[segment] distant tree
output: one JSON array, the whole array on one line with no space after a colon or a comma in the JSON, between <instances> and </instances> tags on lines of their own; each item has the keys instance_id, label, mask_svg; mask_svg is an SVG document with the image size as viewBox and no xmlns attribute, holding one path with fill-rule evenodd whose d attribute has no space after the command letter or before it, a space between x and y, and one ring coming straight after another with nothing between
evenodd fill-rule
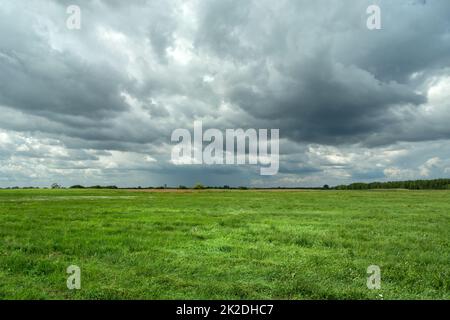
<instances>
[{"instance_id":1,"label":"distant tree","mask_svg":"<svg viewBox=\"0 0 450 320\"><path fill-rule=\"evenodd\" d=\"M85 187L81 185L74 185L69 188L71 189L84 189Z\"/></svg>"},{"instance_id":2,"label":"distant tree","mask_svg":"<svg viewBox=\"0 0 450 320\"><path fill-rule=\"evenodd\" d=\"M329 185L325 184L323 187L324 190L329 190L330 189Z\"/></svg>"},{"instance_id":3,"label":"distant tree","mask_svg":"<svg viewBox=\"0 0 450 320\"><path fill-rule=\"evenodd\" d=\"M357 190L380 189L398 189L421 190L437 190L448 189L450 184L450 179L436 179L434 180L427 180L395 181L383 182L361 183L353 183L347 186L343 185L335 187L335 189L342 190Z\"/></svg>"},{"instance_id":4,"label":"distant tree","mask_svg":"<svg viewBox=\"0 0 450 320\"><path fill-rule=\"evenodd\" d=\"M199 183L197 183L194 187L194 189L205 189L205 186L203 184Z\"/></svg>"},{"instance_id":5,"label":"distant tree","mask_svg":"<svg viewBox=\"0 0 450 320\"><path fill-rule=\"evenodd\" d=\"M108 186L95 185L93 186L87 187L90 189L118 189L118 187L114 185Z\"/></svg>"},{"instance_id":6,"label":"distant tree","mask_svg":"<svg viewBox=\"0 0 450 320\"><path fill-rule=\"evenodd\" d=\"M62 187L57 183L53 183L51 186L52 189L59 189Z\"/></svg>"},{"instance_id":7,"label":"distant tree","mask_svg":"<svg viewBox=\"0 0 450 320\"><path fill-rule=\"evenodd\" d=\"M182 189L187 189L187 187L183 185L181 185L177 188Z\"/></svg>"}]
</instances>

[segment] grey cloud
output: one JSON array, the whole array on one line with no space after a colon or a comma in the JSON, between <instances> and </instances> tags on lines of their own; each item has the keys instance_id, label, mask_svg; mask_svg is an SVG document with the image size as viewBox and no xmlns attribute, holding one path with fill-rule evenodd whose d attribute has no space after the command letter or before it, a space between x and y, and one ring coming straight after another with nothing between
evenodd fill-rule
<instances>
[{"instance_id":1,"label":"grey cloud","mask_svg":"<svg viewBox=\"0 0 450 320\"><path fill-rule=\"evenodd\" d=\"M116 113L128 109L120 95L120 90L127 85L128 79L125 75L106 62L93 64L69 51L61 51L51 48L47 38L33 26L39 23L38 18L20 10L27 7L14 9L10 12L1 14L0 25L0 73L1 79L0 104L53 119L61 115L75 115L90 119L95 118L99 119L111 117ZM12 25L16 27L6 27Z\"/></svg>"},{"instance_id":2,"label":"grey cloud","mask_svg":"<svg viewBox=\"0 0 450 320\"><path fill-rule=\"evenodd\" d=\"M353 67L347 67L338 64L332 65L322 58L308 61L303 65L290 70L290 79L280 88L272 88L270 82L264 80L257 92L248 87L247 82L239 83L232 89L231 97L233 101L255 117L276 120L283 132L295 141L303 141L327 143L357 142L372 132L381 130L387 126L395 124L395 120L389 110L397 104L412 104L417 105L425 102L425 98L415 93L407 86L396 83L383 83L374 78L371 74Z\"/></svg>"}]
</instances>

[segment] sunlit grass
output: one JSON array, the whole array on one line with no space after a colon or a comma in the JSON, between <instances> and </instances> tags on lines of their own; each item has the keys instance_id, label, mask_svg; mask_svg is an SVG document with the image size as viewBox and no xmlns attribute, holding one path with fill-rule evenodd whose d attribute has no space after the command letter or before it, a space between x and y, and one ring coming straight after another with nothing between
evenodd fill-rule
<instances>
[{"instance_id":1,"label":"sunlit grass","mask_svg":"<svg viewBox=\"0 0 450 320\"><path fill-rule=\"evenodd\" d=\"M272 191L201 191L181 193L132 192L124 190L1 190L0 195L0 299L307 299L450 299L450 192L446 191ZM81 267L82 289L73 291L66 288L66 268L71 264ZM381 290L368 290L366 269L370 265L379 265L382 273Z\"/></svg>"}]
</instances>

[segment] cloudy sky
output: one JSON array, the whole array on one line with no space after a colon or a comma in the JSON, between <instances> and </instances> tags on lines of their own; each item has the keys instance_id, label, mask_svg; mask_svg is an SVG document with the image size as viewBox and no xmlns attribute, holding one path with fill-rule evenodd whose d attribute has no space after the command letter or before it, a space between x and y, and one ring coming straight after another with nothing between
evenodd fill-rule
<instances>
[{"instance_id":1,"label":"cloudy sky","mask_svg":"<svg viewBox=\"0 0 450 320\"><path fill-rule=\"evenodd\" d=\"M0 186L47 186L54 182L67 186L74 184L114 184L121 186L191 185L200 182L211 185L286 186L318 186L363 181L450 177L450 2L446 0L347 0L343 1L323 0L131 0L61 1L44 0L28 1L2 0L0 8ZM171 134L177 127L192 130L194 120L202 120L205 127L223 130L227 128L280 128L280 172L274 176L259 176L259 166L240 166L174 165L171 161ZM374 3L381 7L382 30L368 30L366 8ZM71 30L66 27L68 5L78 5L81 10L81 30Z\"/></svg>"}]
</instances>

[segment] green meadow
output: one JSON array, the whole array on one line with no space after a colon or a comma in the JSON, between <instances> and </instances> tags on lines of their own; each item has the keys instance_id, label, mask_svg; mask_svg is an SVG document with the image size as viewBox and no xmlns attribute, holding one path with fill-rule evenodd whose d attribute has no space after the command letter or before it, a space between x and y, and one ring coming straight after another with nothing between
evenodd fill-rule
<instances>
[{"instance_id":1,"label":"green meadow","mask_svg":"<svg viewBox=\"0 0 450 320\"><path fill-rule=\"evenodd\" d=\"M120 190L0 190L0 299L450 299L450 191L220 191L152 192ZM67 269L71 264L81 268L81 290L69 290L66 285ZM367 267L376 264L381 268L381 290L367 289Z\"/></svg>"}]
</instances>

